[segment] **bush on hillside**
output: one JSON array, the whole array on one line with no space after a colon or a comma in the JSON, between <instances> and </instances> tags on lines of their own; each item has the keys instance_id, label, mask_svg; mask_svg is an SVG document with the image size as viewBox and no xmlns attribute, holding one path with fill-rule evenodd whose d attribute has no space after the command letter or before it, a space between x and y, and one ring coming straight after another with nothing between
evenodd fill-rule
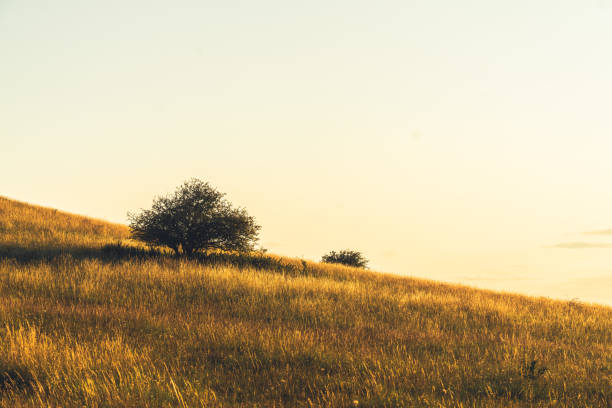
<instances>
[{"instance_id":1,"label":"bush on hillside","mask_svg":"<svg viewBox=\"0 0 612 408\"><path fill-rule=\"evenodd\" d=\"M348 250L342 250L338 252L332 251L322 256L321 262L328 263L332 263L341 264L354 267L366 268L369 261L358 251Z\"/></svg>"},{"instance_id":2,"label":"bush on hillside","mask_svg":"<svg viewBox=\"0 0 612 408\"><path fill-rule=\"evenodd\" d=\"M249 216L244 208L234 208L228 201L224 199L224 195L203 181L196 179L191 179L175 190L174 194L168 196L155 198L151 209L142 211L138 214L128 213L129 224L133 237L152 245L169 247L177 254L190 255L198 251L214 249L242 251L253 250L260 226L256 225L253 217Z\"/></svg>"}]
</instances>

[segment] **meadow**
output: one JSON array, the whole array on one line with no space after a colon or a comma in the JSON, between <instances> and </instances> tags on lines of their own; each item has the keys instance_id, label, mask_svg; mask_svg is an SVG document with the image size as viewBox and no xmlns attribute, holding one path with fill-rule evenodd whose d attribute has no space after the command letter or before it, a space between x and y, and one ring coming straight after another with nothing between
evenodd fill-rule
<instances>
[{"instance_id":1,"label":"meadow","mask_svg":"<svg viewBox=\"0 0 612 408\"><path fill-rule=\"evenodd\" d=\"M127 227L0 198L0 407L496 407L612 407L612 307L507 294L265 254L236 254L219 252L186 259L130 241Z\"/></svg>"}]
</instances>

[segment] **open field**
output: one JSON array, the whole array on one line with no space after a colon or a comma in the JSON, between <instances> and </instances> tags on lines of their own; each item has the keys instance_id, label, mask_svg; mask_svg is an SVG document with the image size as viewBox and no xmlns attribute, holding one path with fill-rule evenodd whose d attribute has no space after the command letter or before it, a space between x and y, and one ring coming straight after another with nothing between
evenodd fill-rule
<instances>
[{"instance_id":1,"label":"open field","mask_svg":"<svg viewBox=\"0 0 612 408\"><path fill-rule=\"evenodd\" d=\"M262 407L528 407L533 406L612 407L612 308L497 293L269 255L236 255L219 253L189 260L146 249L128 240L128 228L0 198L0 407L76 406Z\"/></svg>"}]
</instances>

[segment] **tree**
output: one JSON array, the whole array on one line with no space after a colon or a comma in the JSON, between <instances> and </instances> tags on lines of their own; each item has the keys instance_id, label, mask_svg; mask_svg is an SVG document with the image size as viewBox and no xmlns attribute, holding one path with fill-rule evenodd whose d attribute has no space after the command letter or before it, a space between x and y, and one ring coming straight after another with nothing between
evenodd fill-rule
<instances>
[{"instance_id":1,"label":"tree","mask_svg":"<svg viewBox=\"0 0 612 408\"><path fill-rule=\"evenodd\" d=\"M321 262L328 263L334 263L346 265L355 267L366 268L369 261L358 251L348 250L342 250L338 252L332 251L322 256Z\"/></svg>"},{"instance_id":2,"label":"tree","mask_svg":"<svg viewBox=\"0 0 612 408\"><path fill-rule=\"evenodd\" d=\"M169 247L177 254L190 255L200 250L218 249L243 251L252 250L256 241L260 226L256 225L253 217L249 216L244 208L233 208L229 202L224 199L224 194L216 190L207 183L197 179L192 179L177 188L173 195L155 198L151 209L142 211L138 214L128 213L129 225L133 237L152 245Z\"/></svg>"}]
</instances>

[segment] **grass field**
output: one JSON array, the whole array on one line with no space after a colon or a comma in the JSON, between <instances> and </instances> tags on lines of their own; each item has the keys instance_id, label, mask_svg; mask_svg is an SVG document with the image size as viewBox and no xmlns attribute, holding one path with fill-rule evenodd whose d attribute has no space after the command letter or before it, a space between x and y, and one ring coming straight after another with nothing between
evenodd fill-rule
<instances>
[{"instance_id":1,"label":"grass field","mask_svg":"<svg viewBox=\"0 0 612 408\"><path fill-rule=\"evenodd\" d=\"M612 407L612 308L505 294L261 254L240 255L219 253L188 260L142 247L129 240L128 228L0 198L0 407L148 406L153 407L534 407Z\"/></svg>"}]
</instances>

